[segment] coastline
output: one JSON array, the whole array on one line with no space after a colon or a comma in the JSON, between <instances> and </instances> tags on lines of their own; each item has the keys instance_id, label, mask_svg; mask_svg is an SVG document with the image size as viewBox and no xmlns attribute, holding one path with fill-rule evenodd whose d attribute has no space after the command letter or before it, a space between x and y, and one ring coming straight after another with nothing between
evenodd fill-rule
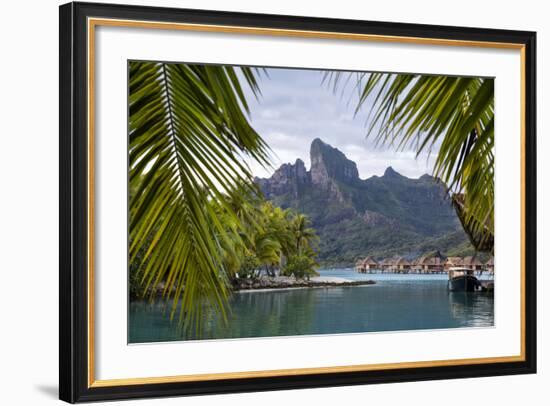
<instances>
[{"instance_id":1,"label":"coastline","mask_svg":"<svg viewBox=\"0 0 550 406\"><path fill-rule=\"evenodd\" d=\"M233 288L235 292L258 291L289 290L294 289L340 287L349 287L371 285L377 283L372 280L368 280L356 281L348 279L335 277L322 277L313 277L308 280L297 280L293 278L285 277L264 277L256 279L246 279L238 280L233 283Z\"/></svg>"}]
</instances>

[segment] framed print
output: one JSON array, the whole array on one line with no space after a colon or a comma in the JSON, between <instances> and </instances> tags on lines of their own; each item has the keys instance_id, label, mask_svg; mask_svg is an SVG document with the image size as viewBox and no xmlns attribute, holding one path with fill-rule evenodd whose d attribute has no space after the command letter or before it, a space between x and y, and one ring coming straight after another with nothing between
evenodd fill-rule
<instances>
[{"instance_id":1,"label":"framed print","mask_svg":"<svg viewBox=\"0 0 550 406\"><path fill-rule=\"evenodd\" d=\"M60 8L60 398L68 402L284 389L531 373L536 372L536 286L535 33L530 32L69 2Z\"/></svg>"}]
</instances>

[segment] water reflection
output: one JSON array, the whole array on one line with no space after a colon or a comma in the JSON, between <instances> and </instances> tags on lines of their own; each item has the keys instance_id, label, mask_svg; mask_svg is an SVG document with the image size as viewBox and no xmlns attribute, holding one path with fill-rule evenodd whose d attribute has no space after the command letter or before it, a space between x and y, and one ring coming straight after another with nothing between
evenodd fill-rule
<instances>
[{"instance_id":1,"label":"water reflection","mask_svg":"<svg viewBox=\"0 0 550 406\"><path fill-rule=\"evenodd\" d=\"M235 294L231 303L232 310L229 323L225 325L214 320L204 329L202 337L207 338L230 338L266 336L297 335L306 334L313 329L314 306L318 299L316 289L302 289L296 290L257 292L246 292Z\"/></svg>"},{"instance_id":2,"label":"water reflection","mask_svg":"<svg viewBox=\"0 0 550 406\"><path fill-rule=\"evenodd\" d=\"M454 319L464 327L479 327L490 326L494 324L494 302L492 293L454 292L449 292L449 300L451 313Z\"/></svg>"},{"instance_id":3,"label":"water reflection","mask_svg":"<svg viewBox=\"0 0 550 406\"><path fill-rule=\"evenodd\" d=\"M446 277L439 275L433 278L383 275L378 278L376 285L354 287L259 291L237 293L232 296L229 322L226 326L215 316L209 317L204 326L201 339L283 336L364 332L471 327L486 327L494 325L494 302L492 294L448 292L446 288ZM176 322L171 322L169 318L170 303L147 304L143 302L130 303L129 325L129 341L133 343L183 340L183 335ZM356 279L361 277L351 271L330 271L330 275Z\"/></svg>"}]
</instances>

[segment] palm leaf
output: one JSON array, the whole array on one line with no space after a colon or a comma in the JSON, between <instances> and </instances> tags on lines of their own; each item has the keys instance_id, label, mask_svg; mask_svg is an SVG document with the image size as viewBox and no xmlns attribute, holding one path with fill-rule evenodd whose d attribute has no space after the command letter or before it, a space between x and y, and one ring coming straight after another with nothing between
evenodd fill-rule
<instances>
[{"instance_id":1,"label":"palm leaf","mask_svg":"<svg viewBox=\"0 0 550 406\"><path fill-rule=\"evenodd\" d=\"M473 241L480 241L476 236L494 233L494 81L488 78L480 78L377 73L367 74L356 74L357 87L361 88L356 109L356 114L366 107L369 113L367 136L373 136L376 143L394 146L397 150L414 149L418 155L435 147L439 147L432 174L447 184L450 195L461 195L461 220L470 226L464 227ZM335 84L343 73L331 72L324 79ZM486 243L480 243L476 248L487 249ZM492 237L484 241L493 241Z\"/></svg>"},{"instance_id":2,"label":"palm leaf","mask_svg":"<svg viewBox=\"0 0 550 406\"><path fill-rule=\"evenodd\" d=\"M486 226L477 224L477 220L468 214L464 209L464 196L460 194L454 194L452 200L456 212L463 227L467 232L471 243L477 250L482 251L490 252L494 255L494 236L490 229Z\"/></svg>"},{"instance_id":3,"label":"palm leaf","mask_svg":"<svg viewBox=\"0 0 550 406\"><path fill-rule=\"evenodd\" d=\"M138 272L144 291L154 296L161 281L164 286L163 294L173 299L172 316L179 307L180 320L187 330L199 331L202 312L207 308L213 308L225 317L229 290L228 276L224 268L224 252L220 247L231 247L230 238L239 238L239 218L226 196L235 185L251 185L251 173L241 158L246 155L267 165L267 146L250 125L247 118L248 106L236 71L232 67L144 62L129 62L129 178L132 194L130 198L130 262L139 261ZM257 93L256 70L241 67L242 78ZM223 211L226 222L219 221Z\"/></svg>"}]
</instances>

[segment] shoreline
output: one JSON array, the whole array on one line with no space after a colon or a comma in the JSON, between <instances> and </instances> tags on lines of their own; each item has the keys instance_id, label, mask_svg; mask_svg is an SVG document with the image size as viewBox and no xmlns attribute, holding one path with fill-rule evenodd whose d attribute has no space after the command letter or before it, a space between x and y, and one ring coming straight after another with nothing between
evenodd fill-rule
<instances>
[{"instance_id":1,"label":"shoreline","mask_svg":"<svg viewBox=\"0 0 550 406\"><path fill-rule=\"evenodd\" d=\"M283 277L269 278L264 278L266 277L253 280L251 279L238 280L233 283L233 289L235 292L252 291L264 291L285 290L298 289L317 288L340 287L348 287L372 285L377 283L373 280L369 280L355 281L347 279L334 277L315 277L308 280L297 280Z\"/></svg>"},{"instance_id":2,"label":"shoreline","mask_svg":"<svg viewBox=\"0 0 550 406\"><path fill-rule=\"evenodd\" d=\"M232 292L234 293L249 293L262 292L285 291L297 290L312 289L325 289L335 287L364 287L371 286L377 283L373 281L362 281L362 284L355 284L345 285L339 284L327 285L303 286L287 287L265 288L260 287L258 288L251 288L237 289Z\"/></svg>"}]
</instances>

